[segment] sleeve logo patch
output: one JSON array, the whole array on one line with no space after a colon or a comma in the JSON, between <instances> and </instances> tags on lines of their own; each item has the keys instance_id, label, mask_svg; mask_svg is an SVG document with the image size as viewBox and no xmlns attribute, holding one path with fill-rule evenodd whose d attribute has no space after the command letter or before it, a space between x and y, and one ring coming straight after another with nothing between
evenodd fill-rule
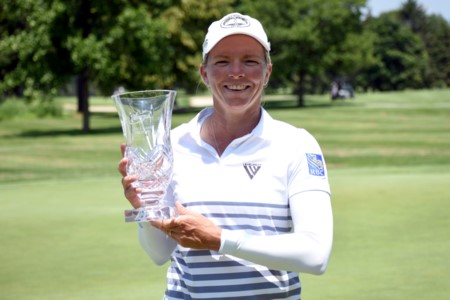
<instances>
[{"instance_id":1,"label":"sleeve logo patch","mask_svg":"<svg viewBox=\"0 0 450 300\"><path fill-rule=\"evenodd\" d=\"M322 155L316 154L306 153L307 163L308 161L309 174L315 176L325 176L325 170Z\"/></svg>"}]
</instances>

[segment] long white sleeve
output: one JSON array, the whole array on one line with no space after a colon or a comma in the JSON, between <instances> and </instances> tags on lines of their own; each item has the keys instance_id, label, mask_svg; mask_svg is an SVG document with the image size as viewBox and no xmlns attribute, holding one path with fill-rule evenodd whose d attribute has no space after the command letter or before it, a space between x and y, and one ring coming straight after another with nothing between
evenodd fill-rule
<instances>
[{"instance_id":1,"label":"long white sleeve","mask_svg":"<svg viewBox=\"0 0 450 300\"><path fill-rule=\"evenodd\" d=\"M290 205L291 213L294 229L293 233L269 236L255 236L238 234L232 231L224 230L222 232L220 253L227 254L275 269L309 273L318 275L325 272L331 252L333 235L333 220L330 197L328 193L321 191L309 191L296 194L290 201Z\"/></svg>"},{"instance_id":2,"label":"long white sleeve","mask_svg":"<svg viewBox=\"0 0 450 300\"><path fill-rule=\"evenodd\" d=\"M174 240L170 238L160 230L155 228L148 223L138 223L138 237L141 245L144 250L154 263L158 265L162 265L169 260L171 255L177 244Z\"/></svg>"},{"instance_id":3,"label":"long white sleeve","mask_svg":"<svg viewBox=\"0 0 450 300\"><path fill-rule=\"evenodd\" d=\"M167 262L170 258L173 251L176 247L177 243L160 230L154 227L149 223L138 223L138 238L142 248L147 254L154 263L158 265L162 265ZM172 187L169 185L164 201L170 206L174 207L174 203Z\"/></svg>"}]
</instances>

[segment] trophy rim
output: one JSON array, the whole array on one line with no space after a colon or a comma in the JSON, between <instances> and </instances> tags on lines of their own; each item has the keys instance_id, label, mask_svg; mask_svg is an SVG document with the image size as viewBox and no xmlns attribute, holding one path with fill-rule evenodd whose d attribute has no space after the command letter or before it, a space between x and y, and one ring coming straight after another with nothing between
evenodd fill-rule
<instances>
[{"instance_id":1,"label":"trophy rim","mask_svg":"<svg viewBox=\"0 0 450 300\"><path fill-rule=\"evenodd\" d=\"M164 89L157 89L153 90L148 90L132 91L120 93L116 94L111 97L116 98L128 98L133 99L138 98L155 97L159 96L166 95L176 94L176 90ZM141 95L146 93L150 94L148 95L150 96L142 97L131 97L134 95L141 94ZM153 95L151 94L154 93Z\"/></svg>"}]
</instances>

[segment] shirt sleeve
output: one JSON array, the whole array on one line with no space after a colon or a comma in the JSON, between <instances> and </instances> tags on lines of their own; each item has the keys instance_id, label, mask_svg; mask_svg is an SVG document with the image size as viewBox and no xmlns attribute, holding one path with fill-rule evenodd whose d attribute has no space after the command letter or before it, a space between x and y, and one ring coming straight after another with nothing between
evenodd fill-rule
<instances>
[{"instance_id":1,"label":"shirt sleeve","mask_svg":"<svg viewBox=\"0 0 450 300\"><path fill-rule=\"evenodd\" d=\"M147 254L154 263L158 265L162 265L169 260L171 255L177 244L174 240L169 237L164 233L158 229L154 227L149 223L138 223L138 238L142 248ZM173 191L171 186L169 186L165 199L168 204L174 206Z\"/></svg>"},{"instance_id":2,"label":"shirt sleeve","mask_svg":"<svg viewBox=\"0 0 450 300\"><path fill-rule=\"evenodd\" d=\"M295 194L290 200L291 213L293 222L294 229L292 233L268 236L257 236L247 235L227 230L222 230L220 253L227 254L262 265L272 269L284 270L309 273L318 275L324 273L328 264L332 246L333 232L333 221L330 197L329 193L322 191L309 191Z\"/></svg>"},{"instance_id":3,"label":"shirt sleeve","mask_svg":"<svg viewBox=\"0 0 450 300\"><path fill-rule=\"evenodd\" d=\"M293 198L295 194L310 191L322 191L330 193L327 170L324 157L320 146L315 138L310 133L303 129L296 129L295 136L292 142L293 146L292 147L292 157L296 157L290 165L288 171L289 172L288 183L289 197Z\"/></svg>"},{"instance_id":4,"label":"shirt sleeve","mask_svg":"<svg viewBox=\"0 0 450 300\"><path fill-rule=\"evenodd\" d=\"M158 265L162 265L168 261L172 253L176 246L176 242L161 231L157 229L148 223L138 223L138 238L141 246L154 263Z\"/></svg>"}]
</instances>

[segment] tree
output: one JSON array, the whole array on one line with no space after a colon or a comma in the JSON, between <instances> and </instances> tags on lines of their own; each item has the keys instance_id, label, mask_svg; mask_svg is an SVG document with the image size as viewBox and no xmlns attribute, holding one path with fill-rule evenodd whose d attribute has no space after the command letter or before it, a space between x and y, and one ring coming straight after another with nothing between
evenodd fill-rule
<instances>
[{"instance_id":1,"label":"tree","mask_svg":"<svg viewBox=\"0 0 450 300\"><path fill-rule=\"evenodd\" d=\"M450 65L450 24L442 16L436 15L427 16L425 9L414 0L407 0L401 7L398 12L399 19L415 33L419 36L424 44L429 59L425 76L424 83L426 88L450 86L450 67L442 67Z\"/></svg>"},{"instance_id":2,"label":"tree","mask_svg":"<svg viewBox=\"0 0 450 300\"><path fill-rule=\"evenodd\" d=\"M442 16L436 15L431 15L426 17L425 30L423 34L423 38L429 59L428 72L425 81L426 87L432 88L433 87L450 87L450 81L450 24Z\"/></svg>"},{"instance_id":3,"label":"tree","mask_svg":"<svg viewBox=\"0 0 450 300\"><path fill-rule=\"evenodd\" d=\"M403 22L415 33L419 33L423 32L425 28L426 18L426 12L423 6L422 6L415 0L408 0L403 3L398 12L399 19Z\"/></svg>"},{"instance_id":4,"label":"tree","mask_svg":"<svg viewBox=\"0 0 450 300\"><path fill-rule=\"evenodd\" d=\"M243 0L240 6L241 10L260 19L267 31L272 44L273 52L274 70L273 75L276 80L293 83L298 97L298 106L303 106L307 82L327 75L327 69L332 75L340 73L348 73L353 71L355 59L361 59L370 53L351 56L341 51L348 51L351 46L351 53L360 53L368 50L368 44L360 44L362 31L362 9L367 1L361 0L330 0L326 1L320 0L302 1L288 0L280 2L276 1L259 1Z\"/></svg>"},{"instance_id":5,"label":"tree","mask_svg":"<svg viewBox=\"0 0 450 300\"><path fill-rule=\"evenodd\" d=\"M166 25L159 17L160 12L167 8L168 1L154 1L151 7L132 1L126 2L117 0L113 1L95 0L74 0L70 1L53 1L59 3L62 9L53 23L51 34L55 45L62 55L68 55L70 64L63 70L63 74L77 74L77 93L79 105L79 110L83 112L83 131L89 131L89 84L93 83L103 94L110 94L118 84L131 89L147 89L167 86L174 80L170 75L170 70L163 62L172 60L172 52L170 46L170 37Z\"/></svg>"},{"instance_id":6,"label":"tree","mask_svg":"<svg viewBox=\"0 0 450 300\"><path fill-rule=\"evenodd\" d=\"M376 37L371 31L365 29L357 33L349 33L343 41L333 46L323 58L323 67L326 74L327 82L336 79L341 79L351 81L354 85L363 90L367 90L371 84L367 80L367 75L366 71L377 63L373 49L373 45Z\"/></svg>"},{"instance_id":7,"label":"tree","mask_svg":"<svg viewBox=\"0 0 450 300\"><path fill-rule=\"evenodd\" d=\"M9 26L2 32L0 50L5 50L6 59L0 62L6 66L9 72L2 74L4 82L0 87L5 93L24 84L25 91L35 90L54 95L57 89L73 75L77 75L79 108L83 113L83 131L89 131L89 84L92 83L103 92L111 94L115 85L122 84L130 88L151 88L168 85L174 80L170 75L170 69L163 62L172 60L172 52L169 46L170 36L165 23L153 15L167 8L168 1L154 1L151 8L136 1L125 2L118 0L113 1L95 0L42 1L38 0L16 0L2 4L1 21Z\"/></svg>"},{"instance_id":8,"label":"tree","mask_svg":"<svg viewBox=\"0 0 450 300\"><path fill-rule=\"evenodd\" d=\"M368 77L370 78L372 87L377 90L400 90L408 88L419 88L423 87L424 79L428 61L428 56L423 43L419 36L414 33L410 28L400 21L395 12L391 12L382 14L377 18L371 20L368 24L371 30L377 34L377 37L374 44L374 51L378 61L377 65L368 70Z\"/></svg>"},{"instance_id":9,"label":"tree","mask_svg":"<svg viewBox=\"0 0 450 300\"><path fill-rule=\"evenodd\" d=\"M3 1L0 5L0 54L0 95L6 95L12 92L20 96L24 96L29 99L34 97L49 98L56 93L57 88L67 79L63 76L56 76L52 70L63 69L66 61L65 57L59 55L58 51L54 48L49 34L52 26L52 22L58 14L60 8L39 0L18 0L14 1Z\"/></svg>"},{"instance_id":10,"label":"tree","mask_svg":"<svg viewBox=\"0 0 450 300\"><path fill-rule=\"evenodd\" d=\"M231 0L204 1L200 0L156 0L152 1L122 0L54 0L50 1L36 0L14 0L0 5L0 24L6 25L0 29L0 50L5 54L0 60L0 78L5 79L5 83L0 84L0 92L11 91L25 84L25 90L55 91L73 76L77 76L77 91L79 111L83 113L83 131L89 131L89 94L91 83L99 93L110 95L116 87L123 86L127 89L148 89L181 87L193 90L198 82L198 66L201 61L201 47L205 31L210 22L230 10Z\"/></svg>"}]
</instances>

